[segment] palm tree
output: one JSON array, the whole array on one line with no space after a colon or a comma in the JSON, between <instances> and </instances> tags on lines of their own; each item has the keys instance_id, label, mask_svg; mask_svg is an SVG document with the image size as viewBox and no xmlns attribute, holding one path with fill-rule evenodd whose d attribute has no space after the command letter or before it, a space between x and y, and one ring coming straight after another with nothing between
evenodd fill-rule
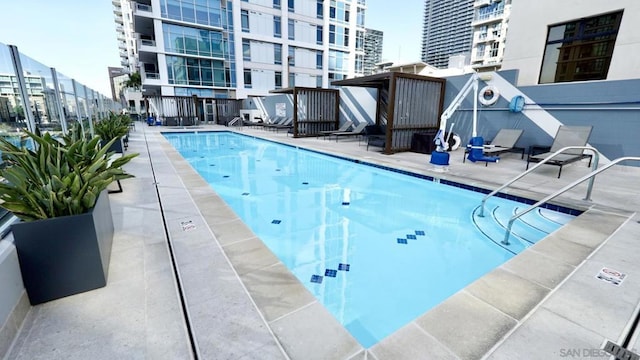
<instances>
[{"instance_id":1,"label":"palm tree","mask_svg":"<svg viewBox=\"0 0 640 360\"><path fill-rule=\"evenodd\" d=\"M124 83L125 87L129 88L140 89L141 87L141 76L139 72L135 72L131 74L129 74L129 79Z\"/></svg>"}]
</instances>

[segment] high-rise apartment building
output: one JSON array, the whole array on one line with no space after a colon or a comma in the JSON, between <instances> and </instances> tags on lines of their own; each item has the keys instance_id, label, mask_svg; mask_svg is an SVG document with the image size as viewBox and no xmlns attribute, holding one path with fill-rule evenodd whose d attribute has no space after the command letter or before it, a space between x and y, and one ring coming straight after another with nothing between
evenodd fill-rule
<instances>
[{"instance_id":1,"label":"high-rise apartment building","mask_svg":"<svg viewBox=\"0 0 640 360\"><path fill-rule=\"evenodd\" d=\"M364 46L364 56L363 75L370 75L376 73L376 64L382 63L383 41L383 32L378 30L370 29L367 28L365 31ZM356 62L358 59L356 56Z\"/></svg>"},{"instance_id":2,"label":"high-rise apartment building","mask_svg":"<svg viewBox=\"0 0 640 360\"><path fill-rule=\"evenodd\" d=\"M475 0L473 5L474 9L474 16L472 24L473 28L473 41L471 57L471 65L480 71L485 70L496 70L500 68L504 54L508 22L511 6L511 0Z\"/></svg>"},{"instance_id":3,"label":"high-rise apartment building","mask_svg":"<svg viewBox=\"0 0 640 360\"><path fill-rule=\"evenodd\" d=\"M125 72L134 72L137 66L136 59L136 43L133 30L132 10L131 6L133 3L127 0L112 0L114 16L116 25L116 36L117 36L121 65L125 70Z\"/></svg>"},{"instance_id":4,"label":"high-rise apartment building","mask_svg":"<svg viewBox=\"0 0 640 360\"><path fill-rule=\"evenodd\" d=\"M463 54L469 55L471 51L473 31L471 25L474 13L474 0L451 0L447 1L433 0L425 0L421 61L438 68L447 68L450 56Z\"/></svg>"},{"instance_id":5,"label":"high-rise apartment building","mask_svg":"<svg viewBox=\"0 0 640 360\"><path fill-rule=\"evenodd\" d=\"M135 39L136 71L141 72L144 95L181 96L196 95L200 97L242 99L251 96L262 96L274 89L296 86L315 87L328 87L331 81L363 75L365 0L166 0L115 0L123 10L126 2L132 11L132 34Z\"/></svg>"}]
</instances>

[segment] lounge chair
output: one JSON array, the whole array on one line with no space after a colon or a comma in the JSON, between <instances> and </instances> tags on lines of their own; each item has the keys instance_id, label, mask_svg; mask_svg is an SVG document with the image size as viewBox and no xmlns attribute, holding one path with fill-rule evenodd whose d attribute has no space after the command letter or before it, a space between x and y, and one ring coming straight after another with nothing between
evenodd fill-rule
<instances>
[{"instance_id":1,"label":"lounge chair","mask_svg":"<svg viewBox=\"0 0 640 360\"><path fill-rule=\"evenodd\" d=\"M508 152L521 152L521 159L523 159L525 150L523 147L515 147L515 145L523 133L523 129L501 129L494 138L488 145L483 145L483 155L491 157L499 155ZM467 146L463 155L463 164L472 147Z\"/></svg>"},{"instance_id":2,"label":"lounge chair","mask_svg":"<svg viewBox=\"0 0 640 360\"><path fill-rule=\"evenodd\" d=\"M367 125L364 130L364 134L366 138L367 144L366 148L368 152L369 146L385 147L386 143L386 131L382 126L378 125Z\"/></svg>"},{"instance_id":3,"label":"lounge chair","mask_svg":"<svg viewBox=\"0 0 640 360\"><path fill-rule=\"evenodd\" d=\"M292 120L292 118L288 117L278 117L280 118L276 118L273 123L266 123L262 125L263 130L264 129L267 129L276 127L280 125L284 125L287 121L291 122Z\"/></svg>"},{"instance_id":4,"label":"lounge chair","mask_svg":"<svg viewBox=\"0 0 640 360\"><path fill-rule=\"evenodd\" d=\"M528 155L527 164L527 170L529 167L529 163L533 162L537 163L540 162L562 148L570 146L586 146L592 130L593 126L560 126L550 147L536 146L532 146ZM559 166L558 179L561 176L562 166L587 158L589 158L588 168L591 164L593 155L589 154L584 154L584 149L569 149L562 153L556 155L550 160L544 163L551 165ZM534 154L536 149L546 151L538 154Z\"/></svg>"},{"instance_id":5,"label":"lounge chair","mask_svg":"<svg viewBox=\"0 0 640 360\"><path fill-rule=\"evenodd\" d=\"M365 122L363 122L359 124L356 127L349 131L337 132L337 131L330 134L329 137L334 136L336 137L336 143L340 137L359 136L363 134L365 127L369 124Z\"/></svg>"},{"instance_id":6,"label":"lounge chair","mask_svg":"<svg viewBox=\"0 0 640 360\"><path fill-rule=\"evenodd\" d=\"M317 133L319 137L321 135L326 136L336 132L343 132L348 131L348 129L353 125L353 121L347 120L336 130L318 131Z\"/></svg>"},{"instance_id":7,"label":"lounge chair","mask_svg":"<svg viewBox=\"0 0 640 360\"><path fill-rule=\"evenodd\" d=\"M270 125L266 125L266 128L277 132L281 129L292 129L293 127L293 119L294 118L291 117L287 118L282 122L278 124Z\"/></svg>"}]
</instances>

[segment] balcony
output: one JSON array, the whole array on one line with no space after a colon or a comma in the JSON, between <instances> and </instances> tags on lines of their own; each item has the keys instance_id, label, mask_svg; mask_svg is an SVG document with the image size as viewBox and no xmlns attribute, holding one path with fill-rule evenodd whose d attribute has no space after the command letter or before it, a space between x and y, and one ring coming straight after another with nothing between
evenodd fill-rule
<instances>
[{"instance_id":1,"label":"balcony","mask_svg":"<svg viewBox=\"0 0 640 360\"><path fill-rule=\"evenodd\" d=\"M490 13L481 15L476 15L473 20L472 22L472 26L478 26L478 25L501 21L503 21L504 17L505 17L504 12L505 11L498 11Z\"/></svg>"},{"instance_id":2,"label":"balcony","mask_svg":"<svg viewBox=\"0 0 640 360\"><path fill-rule=\"evenodd\" d=\"M473 5L474 8L477 8L490 5L492 1L493 0L476 0Z\"/></svg>"},{"instance_id":3,"label":"balcony","mask_svg":"<svg viewBox=\"0 0 640 360\"><path fill-rule=\"evenodd\" d=\"M137 42L137 47L139 52L150 52L157 53L157 49L155 40L151 39L146 39L142 38L144 39L139 39Z\"/></svg>"},{"instance_id":4,"label":"balcony","mask_svg":"<svg viewBox=\"0 0 640 360\"><path fill-rule=\"evenodd\" d=\"M145 13L144 15L150 16L153 11L153 9L151 5L136 3L135 6L134 10L134 14L136 14L140 12Z\"/></svg>"}]
</instances>

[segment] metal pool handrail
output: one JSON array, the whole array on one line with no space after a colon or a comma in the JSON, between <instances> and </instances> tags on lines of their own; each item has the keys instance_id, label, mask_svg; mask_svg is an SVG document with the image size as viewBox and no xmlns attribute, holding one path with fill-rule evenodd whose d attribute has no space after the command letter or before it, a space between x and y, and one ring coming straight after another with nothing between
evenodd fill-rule
<instances>
[{"instance_id":1,"label":"metal pool handrail","mask_svg":"<svg viewBox=\"0 0 640 360\"><path fill-rule=\"evenodd\" d=\"M480 208L479 217L484 217L484 210L486 201L492 196L526 175L530 173L553 158L555 156L565 151L572 149L577 149L590 150L594 152L593 165L594 172L597 169L599 160L599 156L600 154L598 150L590 146L569 146L558 150L551 155L544 159L534 166L510 180L495 190L485 196L482 200ZM585 200L590 200L591 192L593 184L593 177L589 184Z\"/></svg>"},{"instance_id":2,"label":"metal pool handrail","mask_svg":"<svg viewBox=\"0 0 640 360\"><path fill-rule=\"evenodd\" d=\"M636 161L640 161L640 157L622 157L615 160L601 168L593 171L576 180L570 184L532 205L523 211L512 216L509 221L506 230L504 239L501 243L505 245L509 245L509 237L514 221L529 212L550 200L558 196L583 182L588 179L594 180L595 176L620 162L629 160ZM589 191L591 190L590 186ZM590 185L592 185L592 181Z\"/></svg>"}]
</instances>

